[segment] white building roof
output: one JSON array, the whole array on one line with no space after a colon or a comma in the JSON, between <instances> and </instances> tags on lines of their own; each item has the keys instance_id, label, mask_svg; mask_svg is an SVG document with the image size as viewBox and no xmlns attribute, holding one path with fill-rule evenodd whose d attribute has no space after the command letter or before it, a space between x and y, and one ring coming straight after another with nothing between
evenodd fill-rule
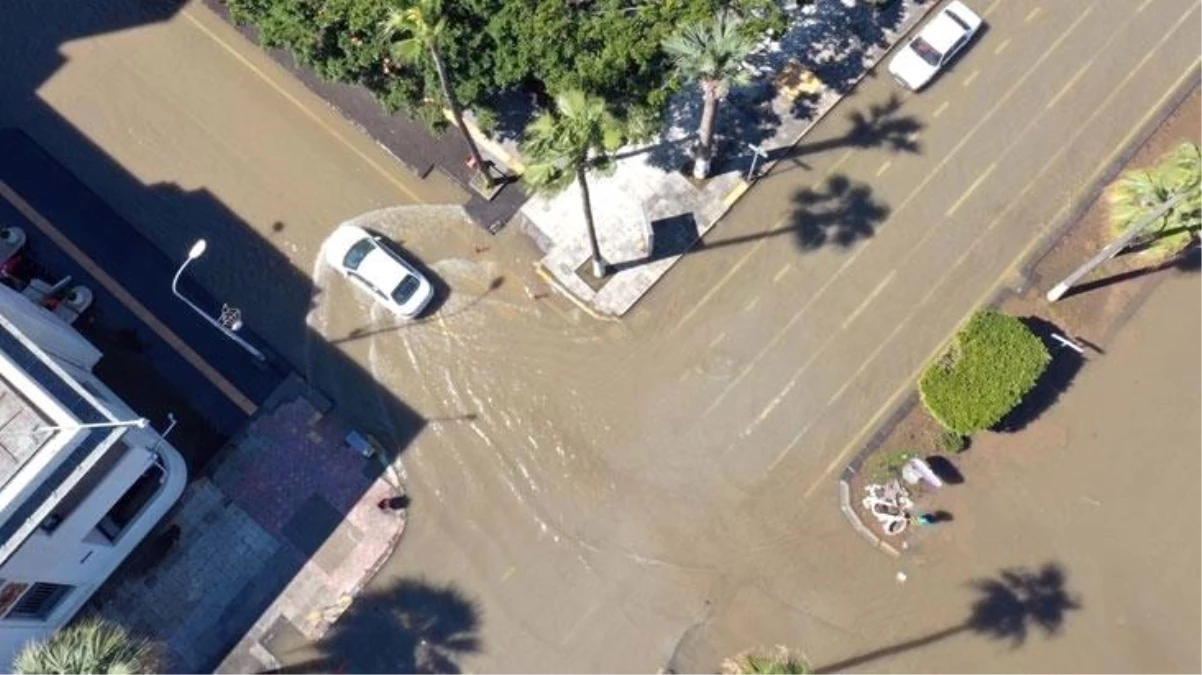
<instances>
[{"instance_id":1,"label":"white building roof","mask_svg":"<svg viewBox=\"0 0 1202 675\"><path fill-rule=\"evenodd\" d=\"M127 429L118 427L82 428L78 425L117 422L104 404L84 389L47 353L26 336L7 315L0 313L0 408L13 416L0 428L0 450L0 506L0 565L4 562L42 522L75 483L92 468ZM61 427L49 431L43 427Z\"/></svg>"}]
</instances>

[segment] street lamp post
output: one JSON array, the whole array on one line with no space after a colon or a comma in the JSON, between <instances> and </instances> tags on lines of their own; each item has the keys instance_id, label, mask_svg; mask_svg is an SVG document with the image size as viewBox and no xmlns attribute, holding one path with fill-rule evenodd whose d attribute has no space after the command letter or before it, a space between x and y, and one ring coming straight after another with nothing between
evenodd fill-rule
<instances>
[{"instance_id":1,"label":"street lamp post","mask_svg":"<svg viewBox=\"0 0 1202 675\"><path fill-rule=\"evenodd\" d=\"M247 342L235 333L241 326L241 319L234 319L229 326L211 317L185 296L178 291L178 283L186 267L204 253L207 247L207 241L199 238L193 245L189 251L186 259L179 267L172 281L171 288L173 294L227 337L236 343L253 356L257 361L266 362L266 357L262 352Z\"/></svg>"}]
</instances>

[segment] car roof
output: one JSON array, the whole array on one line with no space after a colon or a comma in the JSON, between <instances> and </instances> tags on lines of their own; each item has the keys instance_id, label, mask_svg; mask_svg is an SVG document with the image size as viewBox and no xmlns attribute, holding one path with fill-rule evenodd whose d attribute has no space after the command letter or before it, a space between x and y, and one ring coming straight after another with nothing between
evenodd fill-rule
<instances>
[{"instance_id":1,"label":"car roof","mask_svg":"<svg viewBox=\"0 0 1202 675\"><path fill-rule=\"evenodd\" d=\"M373 249L363 259L355 273L383 291L390 292L410 273L400 262L391 255L383 250L380 245L373 242Z\"/></svg>"},{"instance_id":2,"label":"car roof","mask_svg":"<svg viewBox=\"0 0 1202 675\"><path fill-rule=\"evenodd\" d=\"M969 31L953 18L948 11L950 6L939 12L922 30L920 36L929 44L941 53L946 53L958 39Z\"/></svg>"}]
</instances>

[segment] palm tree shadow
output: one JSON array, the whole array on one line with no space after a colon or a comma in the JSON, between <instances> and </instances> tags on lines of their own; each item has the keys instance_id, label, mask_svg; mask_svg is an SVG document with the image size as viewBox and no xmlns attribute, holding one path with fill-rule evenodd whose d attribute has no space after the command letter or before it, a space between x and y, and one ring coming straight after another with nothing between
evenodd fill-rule
<instances>
[{"instance_id":1,"label":"palm tree shadow","mask_svg":"<svg viewBox=\"0 0 1202 675\"><path fill-rule=\"evenodd\" d=\"M1065 572L1058 563L1047 563L1037 570L1019 568L1002 570L996 578L981 579L969 583L979 594L964 622L930 634L855 656L814 669L816 673L840 672L873 661L929 645L961 633L970 632L994 640L1009 643L1011 648L1018 648L1026 642L1032 629L1037 629L1047 637L1058 635L1068 611L1080 609L1080 602L1065 590Z\"/></svg>"},{"instance_id":2,"label":"palm tree shadow","mask_svg":"<svg viewBox=\"0 0 1202 675\"><path fill-rule=\"evenodd\" d=\"M771 230L710 242L703 242L698 248L707 249L743 243L781 234L793 234L797 247L806 252L831 244L845 249L859 241L874 236L877 226L888 217L890 210L888 206L874 197L871 186L865 183L854 182L845 175L829 176L824 185L818 188L810 187L799 190L792 199L795 209L786 225Z\"/></svg>"},{"instance_id":3,"label":"palm tree shadow","mask_svg":"<svg viewBox=\"0 0 1202 675\"><path fill-rule=\"evenodd\" d=\"M479 613L475 603L454 587L434 585L423 579L400 579L387 588L367 591L359 597L316 645L305 646L278 655L285 664L276 673L342 672L359 673L395 672L404 673L460 673L459 660L480 651Z\"/></svg>"},{"instance_id":4,"label":"palm tree shadow","mask_svg":"<svg viewBox=\"0 0 1202 675\"><path fill-rule=\"evenodd\" d=\"M694 214L681 214L651 222L652 243L649 255L644 258L614 265L615 270L628 269L669 257L746 243L770 237L793 234L799 250L808 251L830 244L845 248L874 235L877 227L890 213L889 207L875 198L868 183L854 183L844 175L829 176L824 186L803 188L794 195L793 202L797 207L786 223L779 227L743 235L710 241L699 238Z\"/></svg>"},{"instance_id":5,"label":"palm tree shadow","mask_svg":"<svg viewBox=\"0 0 1202 675\"><path fill-rule=\"evenodd\" d=\"M867 113L857 110L847 115L850 126L841 136L781 148L769 154L770 160L786 159L795 161L800 157L819 153L838 148L855 148L859 149L884 148L896 153L919 153L923 149L917 137L925 126L916 117L900 115L903 102L895 93L885 103L869 105Z\"/></svg>"}]
</instances>

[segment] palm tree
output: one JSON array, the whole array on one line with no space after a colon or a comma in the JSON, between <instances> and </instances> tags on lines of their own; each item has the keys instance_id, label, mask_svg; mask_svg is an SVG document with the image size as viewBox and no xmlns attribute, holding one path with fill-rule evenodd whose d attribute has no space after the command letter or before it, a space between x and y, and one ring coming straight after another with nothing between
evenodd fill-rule
<instances>
[{"instance_id":1,"label":"palm tree","mask_svg":"<svg viewBox=\"0 0 1202 675\"><path fill-rule=\"evenodd\" d=\"M420 60L424 55L429 57L438 75L443 97L450 111L455 124L462 135L470 151L473 163L489 188L493 187L495 182L463 120L462 110L455 93L439 46L446 30L446 20L441 15L441 0L416 0L410 6L392 10L383 24L384 35L390 39L398 35L406 36L394 43L391 48L393 57L403 62L414 62Z\"/></svg>"},{"instance_id":2,"label":"palm tree","mask_svg":"<svg viewBox=\"0 0 1202 675\"><path fill-rule=\"evenodd\" d=\"M527 128L521 153L529 160L523 178L537 193L556 194L575 182L580 187L584 214L591 251L594 275L600 279L608 273L608 266L600 252L595 229L587 177L590 172L603 174L612 172L615 164L611 154L625 143L624 129L619 121L608 109L605 100L578 90L569 90L557 96L555 110L541 114Z\"/></svg>"},{"instance_id":3,"label":"palm tree","mask_svg":"<svg viewBox=\"0 0 1202 675\"><path fill-rule=\"evenodd\" d=\"M98 673L103 674L152 673L160 669L147 641L132 639L122 627L100 619L86 619L60 631L45 640L28 643L17 656L13 664L14 671L23 674L43 673L66 674Z\"/></svg>"},{"instance_id":4,"label":"palm tree","mask_svg":"<svg viewBox=\"0 0 1202 675\"><path fill-rule=\"evenodd\" d=\"M1197 145L1187 142L1181 144L1152 169L1129 171L1116 183L1109 196L1112 226L1119 236L1161 206L1180 195L1185 195L1163 215L1144 229L1152 239L1159 239L1156 246L1167 254L1174 253L1192 238L1202 225L1202 155Z\"/></svg>"},{"instance_id":5,"label":"palm tree","mask_svg":"<svg viewBox=\"0 0 1202 675\"><path fill-rule=\"evenodd\" d=\"M703 96L703 109L698 131L699 139L696 149L693 173L695 178L702 179L709 175L713 146L714 124L719 101L725 97L731 85L747 82L748 74L742 65L745 58L755 46L756 41L740 31L740 22L730 14L724 12L708 23L697 23L685 26L663 43L664 50L672 57L678 73L686 80L698 82Z\"/></svg>"}]
</instances>

